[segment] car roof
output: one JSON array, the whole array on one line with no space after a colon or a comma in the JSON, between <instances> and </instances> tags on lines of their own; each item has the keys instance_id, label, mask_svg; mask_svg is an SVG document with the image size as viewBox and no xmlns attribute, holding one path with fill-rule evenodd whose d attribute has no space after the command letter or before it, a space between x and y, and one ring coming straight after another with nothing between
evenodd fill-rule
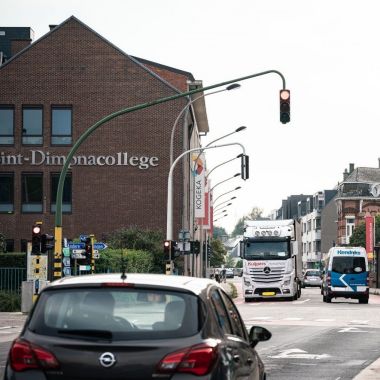
<instances>
[{"instance_id":1,"label":"car roof","mask_svg":"<svg viewBox=\"0 0 380 380\"><path fill-rule=\"evenodd\" d=\"M186 290L194 293L198 295L205 289L211 286L216 286L220 287L220 285L213 280L201 278L174 275L152 274L126 273L126 279L123 281L121 277L121 273L115 273L113 274L101 274L77 276L70 276L54 281L48 285L49 288L54 287L78 286L102 284L103 283L111 283L120 284L124 282L132 284L153 286Z\"/></svg>"}]
</instances>

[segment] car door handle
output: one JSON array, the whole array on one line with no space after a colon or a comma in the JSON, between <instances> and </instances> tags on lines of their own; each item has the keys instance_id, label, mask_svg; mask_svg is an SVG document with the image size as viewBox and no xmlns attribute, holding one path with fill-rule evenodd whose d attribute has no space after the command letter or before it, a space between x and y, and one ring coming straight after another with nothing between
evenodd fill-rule
<instances>
[{"instance_id":1,"label":"car door handle","mask_svg":"<svg viewBox=\"0 0 380 380\"><path fill-rule=\"evenodd\" d=\"M239 362L240 360L240 356L238 355L234 355L233 358L234 362Z\"/></svg>"}]
</instances>

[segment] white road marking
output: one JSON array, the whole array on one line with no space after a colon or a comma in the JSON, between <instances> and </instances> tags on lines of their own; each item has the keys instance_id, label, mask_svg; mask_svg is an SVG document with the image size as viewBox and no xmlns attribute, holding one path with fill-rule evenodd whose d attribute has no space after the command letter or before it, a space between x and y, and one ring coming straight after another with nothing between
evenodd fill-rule
<instances>
[{"instance_id":1,"label":"white road marking","mask_svg":"<svg viewBox=\"0 0 380 380\"><path fill-rule=\"evenodd\" d=\"M353 320L348 322L351 324L364 325L368 324L369 320Z\"/></svg>"},{"instance_id":2,"label":"white road marking","mask_svg":"<svg viewBox=\"0 0 380 380\"><path fill-rule=\"evenodd\" d=\"M337 320L335 319L317 319L313 321L317 322L331 322Z\"/></svg>"},{"instance_id":3,"label":"white road marking","mask_svg":"<svg viewBox=\"0 0 380 380\"><path fill-rule=\"evenodd\" d=\"M298 301L294 301L291 303L296 304L302 304L307 302L311 300L312 299L305 299L307 300Z\"/></svg>"},{"instance_id":4,"label":"white road marking","mask_svg":"<svg viewBox=\"0 0 380 380\"><path fill-rule=\"evenodd\" d=\"M305 351L300 349L289 349L284 351L278 355L272 356L268 356L269 358L290 359L288 358L307 359L311 359L315 360L324 359L331 357L330 355L326 354L309 354Z\"/></svg>"},{"instance_id":5,"label":"white road marking","mask_svg":"<svg viewBox=\"0 0 380 380\"><path fill-rule=\"evenodd\" d=\"M361 330L355 327L347 327L345 328L344 328L338 331L339 332L349 332L358 333L356 332L368 333L368 331Z\"/></svg>"}]
</instances>

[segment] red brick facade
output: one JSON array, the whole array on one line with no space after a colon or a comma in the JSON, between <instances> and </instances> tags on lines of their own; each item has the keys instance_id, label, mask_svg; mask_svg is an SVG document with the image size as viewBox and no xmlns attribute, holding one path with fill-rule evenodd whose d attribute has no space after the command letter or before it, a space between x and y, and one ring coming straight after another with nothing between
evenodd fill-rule
<instances>
[{"instance_id":1,"label":"red brick facade","mask_svg":"<svg viewBox=\"0 0 380 380\"><path fill-rule=\"evenodd\" d=\"M84 131L105 116L125 108L176 94L174 87L181 91L186 91L186 80L193 80L191 74L174 70L155 67L153 62L149 68L166 79L161 80L75 18L71 17L0 68L0 105L14 105L14 146L0 146L0 151L5 155L20 155L30 158L32 150L55 155L67 155L72 146L51 146L51 106L72 106L72 141L76 141ZM169 152L171 128L175 119L186 103L186 97L118 117L108 122L95 131L82 145L75 156L114 156L127 152L129 160L132 156L153 158L154 166L140 169L136 165L137 159L128 165L105 165L101 158L100 165L71 167L72 179L72 213L63 215L63 236L70 238L93 233L99 241L108 233L120 228L135 225L140 227L165 231L166 225L167 180L169 168ZM54 233L54 215L50 211L50 173L60 173L61 165L32 165L26 161L21 165L0 165L0 172L14 172L14 212L10 214L0 214L0 232L4 233L7 239L13 239L16 252L20 249L21 239L30 240L32 223L42 220L44 232ZM25 172L43 172L44 213L40 214L21 213L21 174ZM22 146L22 106L37 105L43 107L43 146ZM182 172L182 165L178 165L174 178L174 237L181 226L183 209L183 179L187 174ZM183 149L183 128L178 128L175 143L176 158Z\"/></svg>"}]
</instances>

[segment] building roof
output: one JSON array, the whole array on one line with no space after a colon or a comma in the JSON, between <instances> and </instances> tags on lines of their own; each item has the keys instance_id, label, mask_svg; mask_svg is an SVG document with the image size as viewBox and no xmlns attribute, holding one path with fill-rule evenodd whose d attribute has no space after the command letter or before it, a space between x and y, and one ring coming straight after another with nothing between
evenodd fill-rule
<instances>
[{"instance_id":1,"label":"building roof","mask_svg":"<svg viewBox=\"0 0 380 380\"><path fill-rule=\"evenodd\" d=\"M52 26L50 31L28 46L9 58L3 65L0 65L0 70L9 64L10 64L19 56L29 49L33 48L37 44L71 21L75 21L89 30L121 53L126 57L145 70L151 75L169 87L174 91L178 93L182 93L187 91L187 81L193 82L194 78L191 73L144 59L135 57L128 54L99 34L74 16L70 16L70 17L57 26ZM209 130L206 111L204 102L197 102L198 104L194 107L195 117L197 121L198 130L206 134ZM30 30L30 28L13 28L20 30Z\"/></svg>"},{"instance_id":2,"label":"building roof","mask_svg":"<svg viewBox=\"0 0 380 380\"><path fill-rule=\"evenodd\" d=\"M370 183L380 183L380 168L361 167L357 167L352 171L342 183L352 183L356 182L361 183L359 182Z\"/></svg>"}]
</instances>

